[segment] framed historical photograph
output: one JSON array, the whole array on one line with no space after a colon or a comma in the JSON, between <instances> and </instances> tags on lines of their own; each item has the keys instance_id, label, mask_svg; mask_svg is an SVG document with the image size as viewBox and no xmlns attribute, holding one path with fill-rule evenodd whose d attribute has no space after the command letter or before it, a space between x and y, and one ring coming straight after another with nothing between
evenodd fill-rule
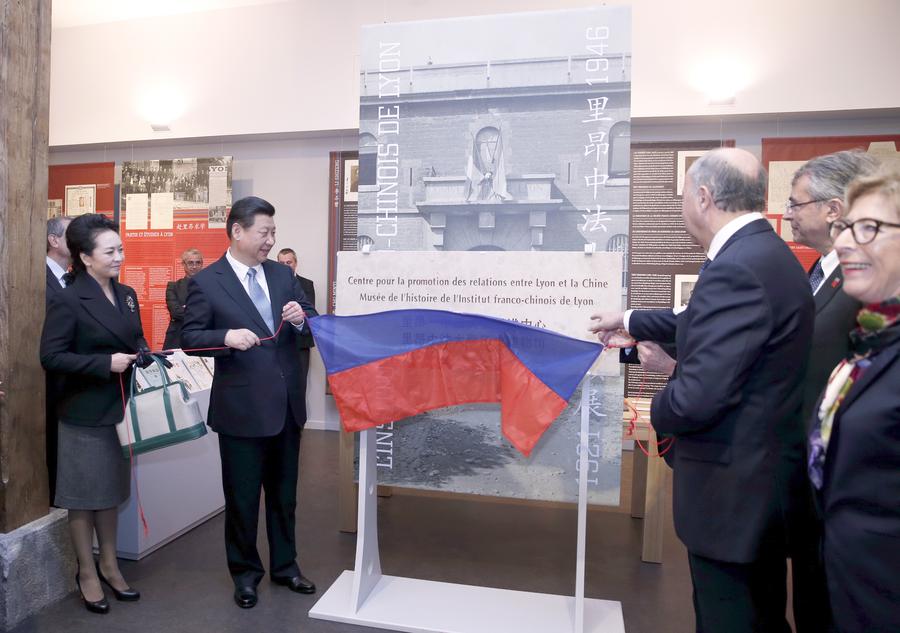
<instances>
[{"instance_id":1,"label":"framed historical photograph","mask_svg":"<svg viewBox=\"0 0 900 633\"><path fill-rule=\"evenodd\" d=\"M48 201L47 218L48 220L55 217L62 216L63 214L63 199L49 199Z\"/></svg>"},{"instance_id":2,"label":"framed historical photograph","mask_svg":"<svg viewBox=\"0 0 900 633\"><path fill-rule=\"evenodd\" d=\"M677 309L684 309L687 305L690 299L699 275L693 274L676 274L674 277L674 296L673 307Z\"/></svg>"},{"instance_id":3,"label":"framed historical photograph","mask_svg":"<svg viewBox=\"0 0 900 633\"><path fill-rule=\"evenodd\" d=\"M344 202L358 202L359 172L359 163L358 159L345 159L343 167L344 178L343 195Z\"/></svg>"},{"instance_id":4,"label":"framed historical photograph","mask_svg":"<svg viewBox=\"0 0 900 633\"><path fill-rule=\"evenodd\" d=\"M84 185L67 185L65 189L65 214L68 216L77 216L90 213L95 213L96 209L96 184L88 184Z\"/></svg>"},{"instance_id":5,"label":"framed historical photograph","mask_svg":"<svg viewBox=\"0 0 900 633\"><path fill-rule=\"evenodd\" d=\"M710 150L688 150L686 151L677 151L677 158L678 162L676 174L677 172L676 194L682 197L686 173L695 161Z\"/></svg>"}]
</instances>

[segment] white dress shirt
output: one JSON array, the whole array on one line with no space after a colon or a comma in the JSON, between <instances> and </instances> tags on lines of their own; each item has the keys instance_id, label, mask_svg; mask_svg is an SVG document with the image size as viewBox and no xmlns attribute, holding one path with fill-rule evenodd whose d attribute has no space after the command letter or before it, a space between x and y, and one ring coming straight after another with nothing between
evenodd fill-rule
<instances>
[{"instance_id":1,"label":"white dress shirt","mask_svg":"<svg viewBox=\"0 0 900 633\"><path fill-rule=\"evenodd\" d=\"M815 295L821 289L825 282L833 273L839 264L839 258L836 250L832 250L820 259L820 263L824 274L823 278L813 293Z\"/></svg>"},{"instance_id":2,"label":"white dress shirt","mask_svg":"<svg viewBox=\"0 0 900 633\"><path fill-rule=\"evenodd\" d=\"M250 268L233 257L229 248L226 252L226 259L231 266L245 291L250 297L248 273ZM271 300L264 270L262 264L258 264L252 267L256 272L256 279L263 291L267 299Z\"/></svg>"},{"instance_id":3,"label":"white dress shirt","mask_svg":"<svg viewBox=\"0 0 900 633\"><path fill-rule=\"evenodd\" d=\"M226 259L231 266L245 291L250 297L248 273L250 268L233 257L229 248L226 252ZM256 272L256 279L261 287L267 299L271 302L271 297L269 291L263 266L261 263L252 267ZM304 327L305 320L297 324L292 324L299 332Z\"/></svg>"},{"instance_id":4,"label":"white dress shirt","mask_svg":"<svg viewBox=\"0 0 900 633\"><path fill-rule=\"evenodd\" d=\"M67 271L62 268L57 262L48 256L47 255L46 260L47 265L57 280L61 287L65 288L66 284L63 278Z\"/></svg>"}]
</instances>

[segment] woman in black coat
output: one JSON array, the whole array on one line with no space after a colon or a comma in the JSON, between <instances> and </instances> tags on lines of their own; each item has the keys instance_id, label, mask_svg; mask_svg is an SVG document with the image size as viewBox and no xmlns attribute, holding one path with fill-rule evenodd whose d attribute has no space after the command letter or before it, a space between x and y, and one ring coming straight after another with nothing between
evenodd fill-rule
<instances>
[{"instance_id":1,"label":"woman in black coat","mask_svg":"<svg viewBox=\"0 0 900 633\"><path fill-rule=\"evenodd\" d=\"M834 369L817 409L810 441L809 474L818 496L824 519L823 555L833 618L840 633L895 633L900 630L900 169L886 167L872 176L852 182L847 193L848 215L831 226L844 277L843 291L864 303L858 318L859 327L850 334L854 353Z\"/></svg>"},{"instance_id":2,"label":"woman in black coat","mask_svg":"<svg viewBox=\"0 0 900 633\"><path fill-rule=\"evenodd\" d=\"M108 585L118 600L136 601L141 595L129 587L119 570L116 553L118 507L130 494L129 462L123 458L115 427L124 417L121 383L126 385L138 350L146 348L135 290L116 281L124 258L122 244L115 223L99 213L76 217L68 227L66 238L73 260L73 270L66 288L51 298L41 340L41 362L45 369L64 376L57 401L59 452L55 506L67 508L70 533L80 568L76 580L87 610L104 614L110 609L100 582ZM100 551L99 562L95 564L93 556L93 538L95 531Z\"/></svg>"}]
</instances>

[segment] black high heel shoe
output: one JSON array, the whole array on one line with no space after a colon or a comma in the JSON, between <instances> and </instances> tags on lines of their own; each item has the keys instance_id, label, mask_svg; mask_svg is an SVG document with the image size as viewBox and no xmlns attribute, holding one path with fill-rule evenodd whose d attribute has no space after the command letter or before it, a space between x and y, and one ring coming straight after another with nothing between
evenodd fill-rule
<instances>
[{"instance_id":1,"label":"black high heel shoe","mask_svg":"<svg viewBox=\"0 0 900 633\"><path fill-rule=\"evenodd\" d=\"M96 563L97 574L101 582L107 585L112 591L117 601L138 601L141 596L140 592L129 587L125 590L118 590L108 581L101 571L98 563Z\"/></svg>"},{"instance_id":2,"label":"black high heel shoe","mask_svg":"<svg viewBox=\"0 0 900 633\"><path fill-rule=\"evenodd\" d=\"M87 600L81 588L79 574L79 572L76 572L75 579L78 590L84 605L88 611L99 614L108 614L110 609L109 604L105 596L100 601L91 601Z\"/></svg>"}]
</instances>

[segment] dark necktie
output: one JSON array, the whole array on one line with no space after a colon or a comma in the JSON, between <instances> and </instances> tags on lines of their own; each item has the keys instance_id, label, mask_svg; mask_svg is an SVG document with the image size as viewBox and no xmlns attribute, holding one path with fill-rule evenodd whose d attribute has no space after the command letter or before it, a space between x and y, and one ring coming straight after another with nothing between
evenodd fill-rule
<instances>
[{"instance_id":1,"label":"dark necktie","mask_svg":"<svg viewBox=\"0 0 900 633\"><path fill-rule=\"evenodd\" d=\"M809 276L809 282L813 293L815 293L820 284L824 279L824 272L821 263L821 259L819 259L814 266Z\"/></svg>"},{"instance_id":2,"label":"dark necktie","mask_svg":"<svg viewBox=\"0 0 900 633\"><path fill-rule=\"evenodd\" d=\"M256 277L257 271L253 268L249 268L247 273L248 277L248 285L249 295L259 313L268 327L270 333L274 333L274 323L272 313L271 305Z\"/></svg>"}]
</instances>

